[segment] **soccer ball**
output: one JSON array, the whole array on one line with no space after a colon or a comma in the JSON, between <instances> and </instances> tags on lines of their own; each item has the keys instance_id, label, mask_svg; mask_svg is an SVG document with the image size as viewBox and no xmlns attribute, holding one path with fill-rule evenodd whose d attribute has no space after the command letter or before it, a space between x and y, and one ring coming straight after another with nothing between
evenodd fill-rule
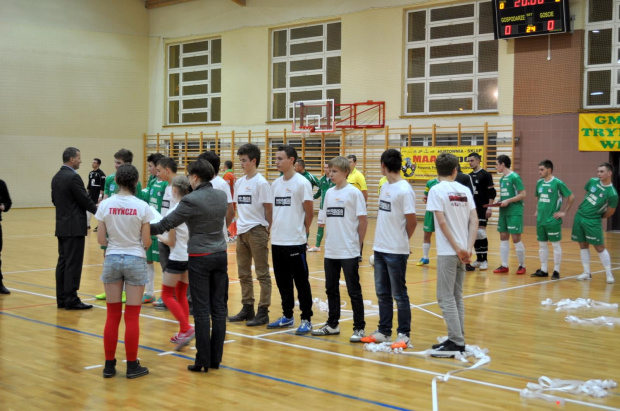
<instances>
[{"instance_id":1,"label":"soccer ball","mask_svg":"<svg viewBox=\"0 0 620 411\"><path fill-rule=\"evenodd\" d=\"M369 261L372 266L374 266L374 254L369 257Z\"/></svg>"}]
</instances>

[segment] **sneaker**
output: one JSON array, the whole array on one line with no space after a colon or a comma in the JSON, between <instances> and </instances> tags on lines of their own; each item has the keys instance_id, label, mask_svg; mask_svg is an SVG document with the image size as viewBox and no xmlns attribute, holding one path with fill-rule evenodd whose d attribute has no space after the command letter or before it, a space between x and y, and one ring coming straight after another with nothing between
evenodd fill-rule
<instances>
[{"instance_id":1,"label":"sneaker","mask_svg":"<svg viewBox=\"0 0 620 411\"><path fill-rule=\"evenodd\" d=\"M126 292L124 291L123 290L122 295L121 302L124 303L126 302Z\"/></svg>"},{"instance_id":2,"label":"sneaker","mask_svg":"<svg viewBox=\"0 0 620 411\"><path fill-rule=\"evenodd\" d=\"M480 263L479 269L482 270L487 270L488 268L488 261L484 261Z\"/></svg>"},{"instance_id":3,"label":"sneaker","mask_svg":"<svg viewBox=\"0 0 620 411\"><path fill-rule=\"evenodd\" d=\"M117 363L116 359L112 359L114 360L107 360L105 361L105 365L103 371L103 378L110 378L116 375L116 363Z\"/></svg>"},{"instance_id":4,"label":"sneaker","mask_svg":"<svg viewBox=\"0 0 620 411\"><path fill-rule=\"evenodd\" d=\"M473 262L469 265L474 268L479 268L482 262L477 260Z\"/></svg>"},{"instance_id":5,"label":"sneaker","mask_svg":"<svg viewBox=\"0 0 620 411\"><path fill-rule=\"evenodd\" d=\"M153 295L143 294L142 304L153 303L155 300Z\"/></svg>"},{"instance_id":6,"label":"sneaker","mask_svg":"<svg viewBox=\"0 0 620 411\"><path fill-rule=\"evenodd\" d=\"M371 335L361 338L361 342L366 343L377 343L390 342L391 338L390 337L383 334L376 330L376 331L371 334Z\"/></svg>"},{"instance_id":7,"label":"sneaker","mask_svg":"<svg viewBox=\"0 0 620 411\"><path fill-rule=\"evenodd\" d=\"M540 269L536 270L537 271L529 276L534 277L547 277L549 276L548 272L545 272Z\"/></svg>"},{"instance_id":8,"label":"sneaker","mask_svg":"<svg viewBox=\"0 0 620 411\"><path fill-rule=\"evenodd\" d=\"M148 374L149 372L148 368L141 366L139 360L135 360L137 361L127 361L127 367L126 378L128 379L132 379L140 377Z\"/></svg>"},{"instance_id":9,"label":"sneaker","mask_svg":"<svg viewBox=\"0 0 620 411\"><path fill-rule=\"evenodd\" d=\"M193 340L195 336L195 331L194 327L190 327L187 331L182 333L178 333L177 338L177 344L175 348L176 351L179 351Z\"/></svg>"},{"instance_id":10,"label":"sneaker","mask_svg":"<svg viewBox=\"0 0 620 411\"><path fill-rule=\"evenodd\" d=\"M350 338L350 342L361 342L362 339L365 335L365 330L361 329L358 329L354 330L352 335Z\"/></svg>"},{"instance_id":11,"label":"sneaker","mask_svg":"<svg viewBox=\"0 0 620 411\"><path fill-rule=\"evenodd\" d=\"M526 273L526 268L523 266L519 266L516 272L517 275L522 275Z\"/></svg>"},{"instance_id":12,"label":"sneaker","mask_svg":"<svg viewBox=\"0 0 620 411\"><path fill-rule=\"evenodd\" d=\"M591 274L589 273L583 273L576 277L576 278L578 281L589 280L591 279Z\"/></svg>"},{"instance_id":13,"label":"sneaker","mask_svg":"<svg viewBox=\"0 0 620 411\"><path fill-rule=\"evenodd\" d=\"M105 300L106 298L106 294L105 292L98 295L95 295L95 298L98 300Z\"/></svg>"},{"instance_id":14,"label":"sneaker","mask_svg":"<svg viewBox=\"0 0 620 411\"><path fill-rule=\"evenodd\" d=\"M440 347L445 344L448 339L445 340L437 344L432 345L432 349L436 349Z\"/></svg>"},{"instance_id":15,"label":"sneaker","mask_svg":"<svg viewBox=\"0 0 620 411\"><path fill-rule=\"evenodd\" d=\"M236 242L236 236L231 236L228 238L228 242L230 243L232 243Z\"/></svg>"},{"instance_id":16,"label":"sneaker","mask_svg":"<svg viewBox=\"0 0 620 411\"><path fill-rule=\"evenodd\" d=\"M508 273L509 272L509 268L508 267L500 266L498 268L493 271L493 273L500 274Z\"/></svg>"},{"instance_id":17,"label":"sneaker","mask_svg":"<svg viewBox=\"0 0 620 411\"><path fill-rule=\"evenodd\" d=\"M456 344L450 340L447 340L438 347L431 350L430 354L432 357L443 358L454 358L457 353L463 353L465 350L465 346L460 346Z\"/></svg>"},{"instance_id":18,"label":"sneaker","mask_svg":"<svg viewBox=\"0 0 620 411\"><path fill-rule=\"evenodd\" d=\"M315 246L310 248L306 251L311 252L319 252L321 251L320 247L317 247Z\"/></svg>"},{"instance_id":19,"label":"sneaker","mask_svg":"<svg viewBox=\"0 0 620 411\"><path fill-rule=\"evenodd\" d=\"M613 274L608 272L607 274L606 272L606 280L607 284L614 284L615 280Z\"/></svg>"},{"instance_id":20,"label":"sneaker","mask_svg":"<svg viewBox=\"0 0 620 411\"><path fill-rule=\"evenodd\" d=\"M470 264L466 264L465 269L468 272L475 271L475 267L472 267L474 266Z\"/></svg>"},{"instance_id":21,"label":"sneaker","mask_svg":"<svg viewBox=\"0 0 620 411\"><path fill-rule=\"evenodd\" d=\"M170 339L170 342L175 344L179 342L179 333L175 333Z\"/></svg>"},{"instance_id":22,"label":"sneaker","mask_svg":"<svg viewBox=\"0 0 620 411\"><path fill-rule=\"evenodd\" d=\"M161 297L160 297L156 300L158 301L153 302L153 306L158 309L165 309L167 308Z\"/></svg>"},{"instance_id":23,"label":"sneaker","mask_svg":"<svg viewBox=\"0 0 620 411\"><path fill-rule=\"evenodd\" d=\"M397 339L392 343L391 348L394 349L400 348L404 349L408 348L412 348L413 346L410 342L410 337L405 334L399 333L398 334Z\"/></svg>"},{"instance_id":24,"label":"sneaker","mask_svg":"<svg viewBox=\"0 0 620 411\"><path fill-rule=\"evenodd\" d=\"M418 263L415 264L418 266L428 265L429 263L429 259L427 258L421 258Z\"/></svg>"},{"instance_id":25,"label":"sneaker","mask_svg":"<svg viewBox=\"0 0 620 411\"><path fill-rule=\"evenodd\" d=\"M312 329L312 325L310 321L308 320L301 320L301 322L298 328L295 333L297 335L304 335L310 333Z\"/></svg>"},{"instance_id":26,"label":"sneaker","mask_svg":"<svg viewBox=\"0 0 620 411\"><path fill-rule=\"evenodd\" d=\"M556 280L560 279L560 275L559 272L554 270L551 278L554 280Z\"/></svg>"},{"instance_id":27,"label":"sneaker","mask_svg":"<svg viewBox=\"0 0 620 411\"><path fill-rule=\"evenodd\" d=\"M287 318L284 316L273 322L268 324L266 328L269 329L285 328L289 328L294 326L294 318Z\"/></svg>"},{"instance_id":28,"label":"sneaker","mask_svg":"<svg viewBox=\"0 0 620 411\"><path fill-rule=\"evenodd\" d=\"M330 327L329 325L325 324L324 326L316 330L312 330L311 334L317 336L335 335L339 335L340 334L339 325L334 328Z\"/></svg>"}]
</instances>

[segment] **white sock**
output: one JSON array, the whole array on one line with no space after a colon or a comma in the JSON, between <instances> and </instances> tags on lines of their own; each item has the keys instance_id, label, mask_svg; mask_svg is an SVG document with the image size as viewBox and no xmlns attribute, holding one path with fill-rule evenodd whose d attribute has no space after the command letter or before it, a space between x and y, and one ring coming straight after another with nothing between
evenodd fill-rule
<instances>
[{"instance_id":1,"label":"white sock","mask_svg":"<svg viewBox=\"0 0 620 411\"><path fill-rule=\"evenodd\" d=\"M509 243L509 241L500 241L500 251L501 263L503 267L508 267L508 260L510 248Z\"/></svg>"},{"instance_id":2,"label":"white sock","mask_svg":"<svg viewBox=\"0 0 620 411\"><path fill-rule=\"evenodd\" d=\"M562 249L561 244L558 240L557 242L552 242L552 244L554 252L554 271L560 272L560 266L562 258Z\"/></svg>"},{"instance_id":3,"label":"white sock","mask_svg":"<svg viewBox=\"0 0 620 411\"><path fill-rule=\"evenodd\" d=\"M145 293L149 295L154 295L154 277L155 273L154 268L154 264L147 264L147 268L148 282L146 285L145 289Z\"/></svg>"},{"instance_id":4,"label":"white sock","mask_svg":"<svg viewBox=\"0 0 620 411\"><path fill-rule=\"evenodd\" d=\"M548 272L548 263L549 251L547 242L539 242L539 256L541 264L541 271L546 272Z\"/></svg>"},{"instance_id":5,"label":"white sock","mask_svg":"<svg viewBox=\"0 0 620 411\"><path fill-rule=\"evenodd\" d=\"M590 253L589 248L585 249L580 249L580 253L582 264L584 269L584 273L590 273Z\"/></svg>"},{"instance_id":6,"label":"white sock","mask_svg":"<svg viewBox=\"0 0 620 411\"><path fill-rule=\"evenodd\" d=\"M521 242L513 244L515 245L516 254L518 259L519 265L525 267L525 248L522 242Z\"/></svg>"},{"instance_id":7,"label":"white sock","mask_svg":"<svg viewBox=\"0 0 620 411\"><path fill-rule=\"evenodd\" d=\"M429 253L431 246L431 244L429 243L423 243L423 258L425 259L429 259Z\"/></svg>"},{"instance_id":8,"label":"white sock","mask_svg":"<svg viewBox=\"0 0 620 411\"><path fill-rule=\"evenodd\" d=\"M605 251L599 253L599 257L603 266L605 269L607 274L611 274L611 265L610 256L607 249L603 250Z\"/></svg>"}]
</instances>

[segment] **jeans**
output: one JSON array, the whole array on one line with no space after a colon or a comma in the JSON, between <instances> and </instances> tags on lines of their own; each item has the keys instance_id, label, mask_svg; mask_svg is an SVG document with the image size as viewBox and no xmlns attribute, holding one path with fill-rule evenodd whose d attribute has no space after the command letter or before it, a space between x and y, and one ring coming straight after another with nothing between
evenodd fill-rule
<instances>
[{"instance_id":1,"label":"jeans","mask_svg":"<svg viewBox=\"0 0 620 411\"><path fill-rule=\"evenodd\" d=\"M379 308L379 332L387 336L391 336L392 332L393 312L393 299L396 300L397 307L398 323L397 333L398 332L409 336L411 327L411 309L406 284L406 272L408 254L391 254L374 251L374 263L375 285Z\"/></svg>"},{"instance_id":2,"label":"jeans","mask_svg":"<svg viewBox=\"0 0 620 411\"><path fill-rule=\"evenodd\" d=\"M196 346L197 350L195 362L196 366L214 366L219 365L222 359L224 342L226 333L227 303L228 297L228 265L226 252L222 251L203 256L189 257L188 268L190 290L193 302L193 313L195 325Z\"/></svg>"},{"instance_id":3,"label":"jeans","mask_svg":"<svg viewBox=\"0 0 620 411\"><path fill-rule=\"evenodd\" d=\"M138 286L145 285L148 281L146 258L131 255L117 254L106 255L103 266L103 271L101 277L101 281L105 284L123 281L129 285Z\"/></svg>"},{"instance_id":4,"label":"jeans","mask_svg":"<svg viewBox=\"0 0 620 411\"><path fill-rule=\"evenodd\" d=\"M244 233L238 234L237 239L237 251L236 256L238 267L238 273L242 295L242 304L248 304L253 306L255 301L254 296L252 272L251 266L253 258L255 266L256 276L260 286L260 296L258 307L269 307L271 303L272 284L269 269L269 250L268 246L269 240L269 234L264 226L258 225Z\"/></svg>"},{"instance_id":5,"label":"jeans","mask_svg":"<svg viewBox=\"0 0 620 411\"><path fill-rule=\"evenodd\" d=\"M341 313L340 290L340 271L343 271L348 293L351 301L353 316L353 330L364 329L366 324L364 318L364 310L363 299L359 276L359 264L358 257L347 259L334 259L324 258L324 264L326 283L326 291L329 310L327 323L330 327L334 328L338 326Z\"/></svg>"},{"instance_id":6,"label":"jeans","mask_svg":"<svg viewBox=\"0 0 620 411\"><path fill-rule=\"evenodd\" d=\"M464 336L464 305L462 292L465 275L465 266L456 255L442 255L437 257L437 299L447 326L449 339L456 344L461 346L465 345Z\"/></svg>"},{"instance_id":7,"label":"jeans","mask_svg":"<svg viewBox=\"0 0 620 411\"><path fill-rule=\"evenodd\" d=\"M293 313L295 300L294 297L294 287L297 288L298 296L301 312L301 319L310 321L313 314L312 309L312 299L311 290L309 282L309 273L306 258L306 244L299 245L287 246L272 245L272 257L276 282L281 296L282 302L283 315L288 318L293 318Z\"/></svg>"}]
</instances>

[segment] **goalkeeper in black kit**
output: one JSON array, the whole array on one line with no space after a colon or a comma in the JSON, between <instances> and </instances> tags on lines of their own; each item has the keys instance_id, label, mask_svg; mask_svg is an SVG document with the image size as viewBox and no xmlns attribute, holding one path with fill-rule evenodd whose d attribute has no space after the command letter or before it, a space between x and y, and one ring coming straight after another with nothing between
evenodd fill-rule
<instances>
[{"instance_id":1,"label":"goalkeeper in black kit","mask_svg":"<svg viewBox=\"0 0 620 411\"><path fill-rule=\"evenodd\" d=\"M488 267L487 255L488 249L488 242L486 230L487 223L491 216L492 212L492 208L488 207L486 209L483 205L492 204L496 196L496 192L492 175L481 167L481 157L477 152L473 152L468 155L468 162L473 171L470 174L473 185L474 200L479 221L479 225L477 237L474 246L477 257L476 261L471 263L472 267L485 271Z\"/></svg>"}]
</instances>

